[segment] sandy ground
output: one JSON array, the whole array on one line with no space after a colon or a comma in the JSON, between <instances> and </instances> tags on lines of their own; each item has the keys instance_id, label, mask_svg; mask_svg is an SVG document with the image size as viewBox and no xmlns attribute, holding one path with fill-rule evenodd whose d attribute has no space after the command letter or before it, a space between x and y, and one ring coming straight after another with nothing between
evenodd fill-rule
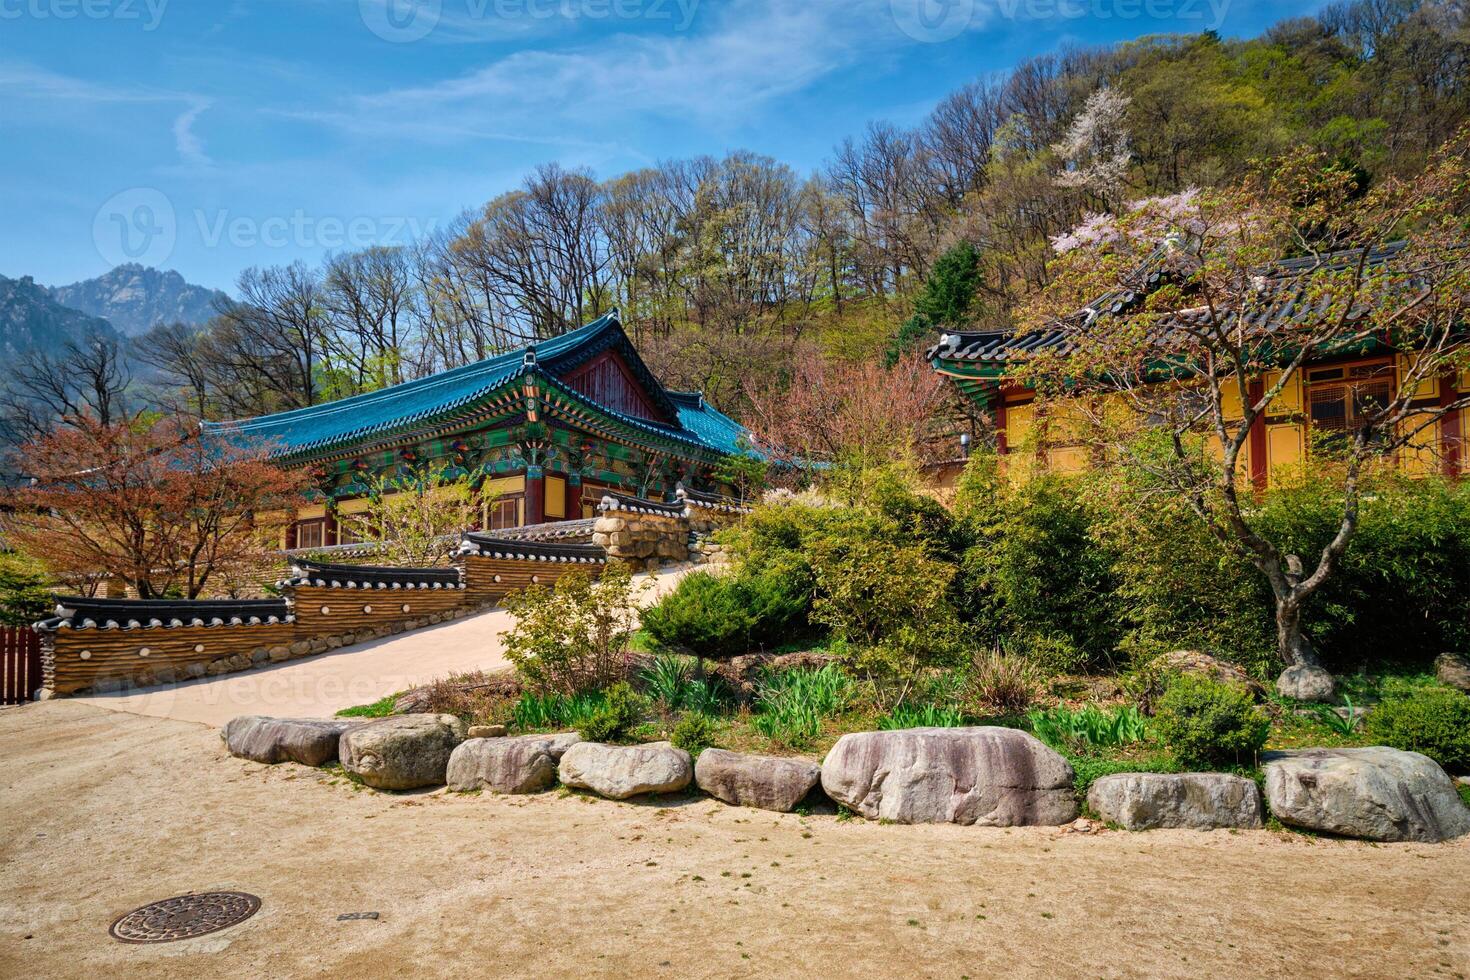
<instances>
[{"instance_id":1,"label":"sandy ground","mask_svg":"<svg viewBox=\"0 0 1470 980\"><path fill-rule=\"evenodd\" d=\"M254 714L299 717L329 717L342 708L365 704L457 672L507 668L500 635L512 626L511 616L502 610L494 610L430 628L336 650L329 653L234 674L142 690L73 699L81 703L153 717L198 722L220 727L237 715ZM641 598L646 603L669 591L682 575L672 571L638 579L648 585Z\"/></svg>"},{"instance_id":2,"label":"sandy ground","mask_svg":"<svg viewBox=\"0 0 1470 980\"><path fill-rule=\"evenodd\" d=\"M381 795L299 766L266 767L227 757L216 732L203 726L59 701L0 710L0 976L296 977L300 976L773 977L1463 976L1470 972L1470 839L1447 845L1370 845L1263 832L1064 835L1055 830L892 826L735 809L702 798L637 805L550 794L520 798L448 794ZM123 945L106 935L113 917L145 903L191 890L242 889L263 898L254 919L214 936L155 946ZM336 921L341 912L379 911L378 921Z\"/></svg>"}]
</instances>

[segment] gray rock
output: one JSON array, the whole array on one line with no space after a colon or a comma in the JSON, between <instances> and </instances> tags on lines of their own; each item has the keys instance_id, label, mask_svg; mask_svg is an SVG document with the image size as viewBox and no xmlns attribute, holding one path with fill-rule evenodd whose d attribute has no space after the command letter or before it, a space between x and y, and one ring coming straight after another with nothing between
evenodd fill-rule
<instances>
[{"instance_id":1,"label":"gray rock","mask_svg":"<svg viewBox=\"0 0 1470 980\"><path fill-rule=\"evenodd\" d=\"M1465 807L1448 775L1431 759L1420 754L1383 747L1275 751L1263 754L1266 796L1273 814L1285 824L1328 833L1371 840L1437 842L1470 833L1470 810Z\"/></svg>"},{"instance_id":2,"label":"gray rock","mask_svg":"<svg viewBox=\"0 0 1470 980\"><path fill-rule=\"evenodd\" d=\"M404 790L444 784L449 758L454 748L464 740L465 723L451 714L415 714L389 717L369 722L346 731L340 738L339 753L343 767L358 776L369 787L388 790Z\"/></svg>"},{"instance_id":3,"label":"gray rock","mask_svg":"<svg viewBox=\"0 0 1470 980\"><path fill-rule=\"evenodd\" d=\"M625 799L642 794L678 792L686 788L693 778L693 766L689 754L664 742L627 747L580 741L568 749L559 763L559 779L566 786L591 790L599 795L614 799Z\"/></svg>"},{"instance_id":4,"label":"gray rock","mask_svg":"<svg viewBox=\"0 0 1470 980\"><path fill-rule=\"evenodd\" d=\"M1436 666L1437 676L1440 682L1465 692L1470 692L1470 656L1458 653L1444 653L1437 659Z\"/></svg>"},{"instance_id":5,"label":"gray rock","mask_svg":"<svg viewBox=\"0 0 1470 980\"><path fill-rule=\"evenodd\" d=\"M828 795L867 818L906 823L952 823L989 826L1059 825L1073 821L1078 815L1073 788L1075 773L1065 759L1030 734L1009 728L975 727L971 728L929 728L847 734L838 741L821 766L821 784Z\"/></svg>"},{"instance_id":6,"label":"gray rock","mask_svg":"<svg viewBox=\"0 0 1470 980\"><path fill-rule=\"evenodd\" d=\"M467 737L471 739L484 738L504 738L507 734L507 729L505 725L474 725L469 728Z\"/></svg>"},{"instance_id":7,"label":"gray rock","mask_svg":"<svg viewBox=\"0 0 1470 980\"><path fill-rule=\"evenodd\" d=\"M701 753L695 764L695 780L699 788L722 801L735 805L785 812L793 811L818 783L821 773L820 767L806 760L734 753L709 747Z\"/></svg>"},{"instance_id":8,"label":"gray rock","mask_svg":"<svg viewBox=\"0 0 1470 980\"><path fill-rule=\"evenodd\" d=\"M1336 683L1331 673L1320 667L1303 665L1297 665L1286 668L1280 675L1276 683L1276 688L1279 695L1301 701L1314 702L1324 702L1330 700L1336 692Z\"/></svg>"},{"instance_id":9,"label":"gray rock","mask_svg":"<svg viewBox=\"0 0 1470 980\"><path fill-rule=\"evenodd\" d=\"M471 738L455 748L449 759L446 780L450 789L461 791L483 789L505 794L521 794L542 791L555 785L559 762L569 747L581 741L580 736L576 732L551 735L532 735L517 737Z\"/></svg>"},{"instance_id":10,"label":"gray rock","mask_svg":"<svg viewBox=\"0 0 1470 980\"><path fill-rule=\"evenodd\" d=\"M1088 793L1088 804L1101 819L1131 830L1143 830L1167 828L1202 830L1229 828L1260 828L1263 824L1261 794L1254 780L1220 773L1159 774L1138 773L1103 776L1093 782Z\"/></svg>"},{"instance_id":11,"label":"gray rock","mask_svg":"<svg viewBox=\"0 0 1470 980\"><path fill-rule=\"evenodd\" d=\"M293 762L315 767L338 758L340 737L356 723L345 719L295 719L258 716L242 716L232 719L225 727L222 734L231 755L267 764Z\"/></svg>"}]
</instances>

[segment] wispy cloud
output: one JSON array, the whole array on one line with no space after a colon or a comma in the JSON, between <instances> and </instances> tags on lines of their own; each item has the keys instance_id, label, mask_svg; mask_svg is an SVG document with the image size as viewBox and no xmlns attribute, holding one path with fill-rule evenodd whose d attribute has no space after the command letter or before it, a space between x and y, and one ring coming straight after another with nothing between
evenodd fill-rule
<instances>
[{"instance_id":1,"label":"wispy cloud","mask_svg":"<svg viewBox=\"0 0 1470 980\"><path fill-rule=\"evenodd\" d=\"M187 163L205 167L211 166L212 162L205 152L202 142L193 129L194 122L213 104L211 100L200 99L175 118L172 128L177 151L181 159Z\"/></svg>"}]
</instances>

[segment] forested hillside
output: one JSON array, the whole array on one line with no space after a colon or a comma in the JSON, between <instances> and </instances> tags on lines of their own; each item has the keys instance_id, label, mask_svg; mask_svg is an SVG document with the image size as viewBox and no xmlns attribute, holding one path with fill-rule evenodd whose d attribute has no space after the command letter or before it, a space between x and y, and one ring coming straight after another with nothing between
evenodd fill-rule
<instances>
[{"instance_id":1,"label":"forested hillside","mask_svg":"<svg viewBox=\"0 0 1470 980\"><path fill-rule=\"evenodd\" d=\"M301 406L416 377L567 330L616 305L653 365L673 387L704 390L717 405L739 416L753 394L787 384L795 360L876 360L922 344L938 325L977 322L1004 327L1021 300L1049 282L1056 240L1095 214L1143 197L1235 180L1257 159L1303 144L1321 148L1368 179L1413 170L1466 119L1470 103L1470 39L1460 3L1357 0L1330 7L1317 18L1285 21L1255 40L1227 40L1210 34L1148 38L1104 50L1079 50L1029 61L1005 76L980 78L948 96L914 129L877 121L835 147L822 171L805 175L755 149L678 161L612 177L544 164L517 189L471 211L415 247L338 255L320 267L251 268L239 277L238 302L201 333L181 326L157 329L140 343L143 355L169 377L168 401L209 417L236 417Z\"/></svg>"}]
</instances>

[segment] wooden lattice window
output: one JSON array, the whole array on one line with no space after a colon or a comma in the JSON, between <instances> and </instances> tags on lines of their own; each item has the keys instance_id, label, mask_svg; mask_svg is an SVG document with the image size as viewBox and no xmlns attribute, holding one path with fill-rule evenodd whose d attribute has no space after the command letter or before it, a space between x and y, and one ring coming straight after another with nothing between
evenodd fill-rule
<instances>
[{"instance_id":1,"label":"wooden lattice window","mask_svg":"<svg viewBox=\"0 0 1470 980\"><path fill-rule=\"evenodd\" d=\"M1390 361L1319 369L1308 371L1308 404L1310 421L1313 429L1322 433L1347 435L1361 430L1372 415L1384 408L1393 398L1393 369Z\"/></svg>"},{"instance_id":2,"label":"wooden lattice window","mask_svg":"<svg viewBox=\"0 0 1470 980\"><path fill-rule=\"evenodd\" d=\"M516 528L522 526L522 505L525 498L521 495L498 497L486 505L485 527L490 530Z\"/></svg>"},{"instance_id":3,"label":"wooden lattice window","mask_svg":"<svg viewBox=\"0 0 1470 980\"><path fill-rule=\"evenodd\" d=\"M300 549L311 549L323 547L325 542L325 520L319 519L297 522L295 530L295 548Z\"/></svg>"}]
</instances>

